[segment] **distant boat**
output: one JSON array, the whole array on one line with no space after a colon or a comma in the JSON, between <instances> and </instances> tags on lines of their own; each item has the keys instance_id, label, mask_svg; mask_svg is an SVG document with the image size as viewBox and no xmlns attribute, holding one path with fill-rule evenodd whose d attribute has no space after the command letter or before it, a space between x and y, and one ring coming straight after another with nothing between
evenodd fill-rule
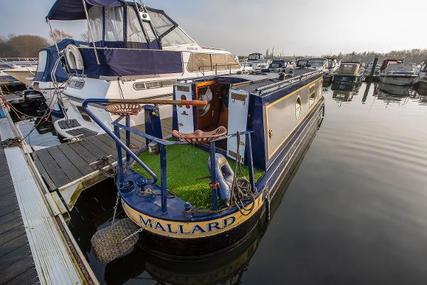
<instances>
[{"instance_id":1,"label":"distant boat","mask_svg":"<svg viewBox=\"0 0 427 285\"><path fill-rule=\"evenodd\" d=\"M332 89L337 90L345 90L350 91L356 89L361 84L362 80L363 70L360 62L342 62L334 75Z\"/></svg>"},{"instance_id":2,"label":"distant boat","mask_svg":"<svg viewBox=\"0 0 427 285\"><path fill-rule=\"evenodd\" d=\"M379 90L380 90L390 95L394 96L398 96L405 97L410 95L410 87L408 86L392 84L388 84L386 83L380 82L378 86Z\"/></svg>"},{"instance_id":3,"label":"distant boat","mask_svg":"<svg viewBox=\"0 0 427 285\"><path fill-rule=\"evenodd\" d=\"M419 94L424 96L427 95L427 61L426 59L421 65L419 76L416 81L414 88Z\"/></svg>"},{"instance_id":4,"label":"distant boat","mask_svg":"<svg viewBox=\"0 0 427 285\"><path fill-rule=\"evenodd\" d=\"M414 64L404 63L400 60L386 60L383 64L380 70L380 80L382 83L394 85L404 86L408 86L412 85L417 77L418 77L416 69Z\"/></svg>"},{"instance_id":5,"label":"distant boat","mask_svg":"<svg viewBox=\"0 0 427 285\"><path fill-rule=\"evenodd\" d=\"M3 70L5 71L3 72L14 78L27 86L31 85L31 83L35 75L36 71L36 66L34 65L22 66L18 65L15 65L11 67L13 68Z\"/></svg>"}]
</instances>

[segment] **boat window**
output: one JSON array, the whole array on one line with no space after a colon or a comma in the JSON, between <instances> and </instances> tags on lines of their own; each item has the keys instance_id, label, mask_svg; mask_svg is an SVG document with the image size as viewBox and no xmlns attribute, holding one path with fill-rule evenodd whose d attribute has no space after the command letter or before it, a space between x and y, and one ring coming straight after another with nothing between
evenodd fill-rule
<instances>
[{"instance_id":1,"label":"boat window","mask_svg":"<svg viewBox=\"0 0 427 285\"><path fill-rule=\"evenodd\" d=\"M131 43L145 43L147 42L143 31L140 24L139 15L138 15L133 7L127 7L127 37L127 41Z\"/></svg>"},{"instance_id":2,"label":"boat window","mask_svg":"<svg viewBox=\"0 0 427 285\"><path fill-rule=\"evenodd\" d=\"M295 112L296 118L299 119L301 115L302 108L302 104L301 99L299 96L296 101Z\"/></svg>"},{"instance_id":3,"label":"boat window","mask_svg":"<svg viewBox=\"0 0 427 285\"><path fill-rule=\"evenodd\" d=\"M210 70L212 69L212 64L210 54L198 53L191 53L190 58L188 63L187 68L189 72L196 72Z\"/></svg>"},{"instance_id":4,"label":"boat window","mask_svg":"<svg viewBox=\"0 0 427 285\"><path fill-rule=\"evenodd\" d=\"M108 41L122 41L124 40L123 33L123 8L119 8L115 7L117 8L105 8L105 40ZM102 24L99 26L102 27Z\"/></svg>"},{"instance_id":5,"label":"boat window","mask_svg":"<svg viewBox=\"0 0 427 285\"><path fill-rule=\"evenodd\" d=\"M235 68L239 65L235 58L230 54L212 54L211 57L212 57L212 61L213 69L216 70L228 70L231 68Z\"/></svg>"},{"instance_id":6,"label":"boat window","mask_svg":"<svg viewBox=\"0 0 427 285\"><path fill-rule=\"evenodd\" d=\"M163 36L165 33L172 29L175 25L167 16L161 13L150 10L148 12L150 16L151 22L159 37Z\"/></svg>"},{"instance_id":7,"label":"boat window","mask_svg":"<svg viewBox=\"0 0 427 285\"><path fill-rule=\"evenodd\" d=\"M102 7L94 6L88 10L88 14L89 18L88 22L92 33L94 38L95 43L97 41L102 41L103 37L102 33L103 19ZM89 40L93 40L90 37Z\"/></svg>"},{"instance_id":8,"label":"boat window","mask_svg":"<svg viewBox=\"0 0 427 285\"><path fill-rule=\"evenodd\" d=\"M47 51L45 50L43 50L39 52L38 60L37 71L38 72L44 72L46 67L47 59Z\"/></svg>"},{"instance_id":9,"label":"boat window","mask_svg":"<svg viewBox=\"0 0 427 285\"><path fill-rule=\"evenodd\" d=\"M230 54L215 54L195 53L191 53L187 68L188 72L193 72L213 70L228 70L231 68L235 68L239 67L239 64L234 57Z\"/></svg>"},{"instance_id":10,"label":"boat window","mask_svg":"<svg viewBox=\"0 0 427 285\"><path fill-rule=\"evenodd\" d=\"M310 94L309 103L310 107L314 105L313 104L315 103L316 96L316 92L314 91Z\"/></svg>"},{"instance_id":11,"label":"boat window","mask_svg":"<svg viewBox=\"0 0 427 285\"><path fill-rule=\"evenodd\" d=\"M150 24L150 23L144 21L142 22L145 32L146 30L147 36L150 42L152 42L156 41L156 37L152 28Z\"/></svg>"},{"instance_id":12,"label":"boat window","mask_svg":"<svg viewBox=\"0 0 427 285\"><path fill-rule=\"evenodd\" d=\"M176 80L164 80L160 81L156 81L142 82L138 82L134 84L134 89L136 90L140 90L153 89L160 88L169 87L173 86L176 82Z\"/></svg>"},{"instance_id":13,"label":"boat window","mask_svg":"<svg viewBox=\"0 0 427 285\"><path fill-rule=\"evenodd\" d=\"M194 41L187 35L180 29L182 28L177 27L162 38L162 45L166 47L169 46L181 45L194 43Z\"/></svg>"},{"instance_id":14,"label":"boat window","mask_svg":"<svg viewBox=\"0 0 427 285\"><path fill-rule=\"evenodd\" d=\"M312 66L310 67L320 67L324 66L325 62L326 61L320 60L313 60L308 63Z\"/></svg>"}]
</instances>

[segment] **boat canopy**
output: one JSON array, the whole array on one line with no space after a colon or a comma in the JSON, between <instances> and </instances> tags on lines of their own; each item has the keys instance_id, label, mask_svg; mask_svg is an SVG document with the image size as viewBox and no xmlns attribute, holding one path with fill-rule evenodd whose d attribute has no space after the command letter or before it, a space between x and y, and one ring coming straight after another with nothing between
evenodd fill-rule
<instances>
[{"instance_id":1,"label":"boat canopy","mask_svg":"<svg viewBox=\"0 0 427 285\"><path fill-rule=\"evenodd\" d=\"M97 47L130 48L140 48L159 49L166 46L189 44L193 44L194 40L189 37L178 25L175 21L168 16L164 11L143 6L135 1L113 0L85 0L88 16L86 18L85 8L82 0L57 0L46 17L49 20L62 20L66 21L79 20L88 20L90 32Z\"/></svg>"},{"instance_id":2,"label":"boat canopy","mask_svg":"<svg viewBox=\"0 0 427 285\"><path fill-rule=\"evenodd\" d=\"M37 70L33 81L44 82L53 82L52 72L59 57L57 50L58 49L61 51L66 48L69 44L73 44L79 46L82 44L88 44L70 39L65 39L55 45L40 50L39 55L39 60ZM54 75L57 82L65 82L69 77L62 64L58 64Z\"/></svg>"}]
</instances>

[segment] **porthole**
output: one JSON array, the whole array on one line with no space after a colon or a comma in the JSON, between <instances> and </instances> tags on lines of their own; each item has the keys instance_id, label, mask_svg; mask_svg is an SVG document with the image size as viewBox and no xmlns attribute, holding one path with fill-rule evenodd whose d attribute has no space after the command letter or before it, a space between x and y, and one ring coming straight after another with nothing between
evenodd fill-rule
<instances>
[{"instance_id":1,"label":"porthole","mask_svg":"<svg viewBox=\"0 0 427 285\"><path fill-rule=\"evenodd\" d=\"M315 103L316 96L316 92L315 92L311 93L311 94L309 98L309 103L310 107L313 106L314 102Z\"/></svg>"},{"instance_id":2,"label":"porthole","mask_svg":"<svg viewBox=\"0 0 427 285\"><path fill-rule=\"evenodd\" d=\"M299 119L301 115L302 109L302 104L301 99L299 96L296 101L295 112L296 118Z\"/></svg>"}]
</instances>

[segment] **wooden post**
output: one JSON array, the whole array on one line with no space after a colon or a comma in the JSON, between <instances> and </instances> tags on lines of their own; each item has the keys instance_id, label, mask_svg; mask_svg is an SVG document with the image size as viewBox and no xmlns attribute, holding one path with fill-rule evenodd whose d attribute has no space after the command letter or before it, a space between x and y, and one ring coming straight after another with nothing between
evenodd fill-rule
<instances>
[{"instance_id":1,"label":"wooden post","mask_svg":"<svg viewBox=\"0 0 427 285\"><path fill-rule=\"evenodd\" d=\"M370 80L374 80L373 79L375 72L376 67L378 62L378 57L375 57L371 71L370 76Z\"/></svg>"}]
</instances>

